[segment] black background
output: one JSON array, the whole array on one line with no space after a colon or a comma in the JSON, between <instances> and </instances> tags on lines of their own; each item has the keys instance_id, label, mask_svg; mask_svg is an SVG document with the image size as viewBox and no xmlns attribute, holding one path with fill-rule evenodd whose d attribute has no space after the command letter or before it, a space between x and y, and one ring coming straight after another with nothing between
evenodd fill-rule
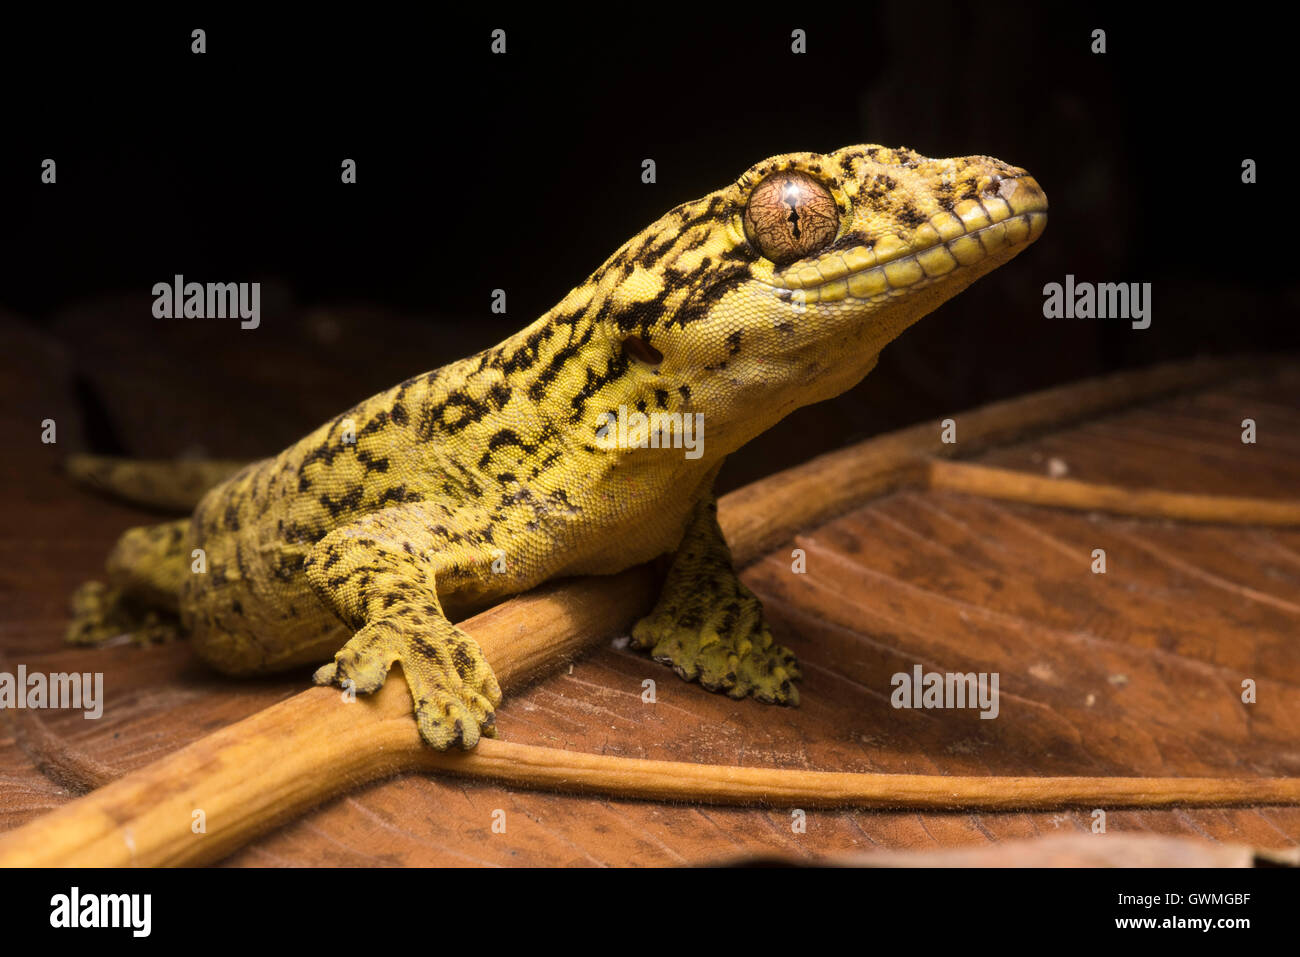
<instances>
[{"instance_id":1,"label":"black background","mask_svg":"<svg viewBox=\"0 0 1300 957\"><path fill-rule=\"evenodd\" d=\"M679 909L581 908L580 903L612 889L641 900L663 890L664 874L651 870L624 870L613 878L596 867L547 871L544 886L526 869L505 869L493 875L496 897L442 914L435 891L462 878L453 869L415 875L397 868L240 869L190 868L170 871L61 869L0 871L9 933L65 943L131 949L192 943L197 932L229 942L255 938L260 946L304 947L374 937L375 915L400 930L409 927L439 946L460 949L485 946L506 952L537 950L538 942L613 939L634 924L642 938L660 946L715 937L721 920L746 944L757 939L774 952L794 952L819 936L834 935L864 949L884 940L975 948L992 936L1109 944L1127 937L1136 943L1163 942L1186 951L1191 940L1209 941L1218 953L1243 943L1256 946L1287 933L1294 878L1281 869L1212 870L1135 868L1016 869L932 868L777 868L757 862L749 867L678 869L669 878L678 892L711 903ZM150 893L152 933L136 939L128 929L50 928L53 895L69 895L73 885L85 894ZM1247 918L1250 928L1161 930L1116 928L1116 918ZM1120 905L1119 895L1162 895L1250 895L1238 905ZM414 923L408 901L436 916ZM773 902L756 922L754 900ZM362 916L351 916L346 901L363 903Z\"/></svg>"},{"instance_id":2,"label":"black background","mask_svg":"<svg viewBox=\"0 0 1300 957\"><path fill-rule=\"evenodd\" d=\"M925 3L822 10L613 6L582 14L321 13L289 19L195 15L10 22L0 41L5 97L0 172L0 327L8 363L35 343L55 344L71 368L86 447L133 454L267 455L343 407L400 379L493 344L541 314L623 242L675 204L723 186L754 162L777 152L868 143L910 147L930 156L988 154L1029 169L1050 196L1050 224L1037 244L902 336L863 385L831 404L798 412L727 467L724 488L876 432L1104 371L1195 355L1296 350L1299 289L1292 264L1288 131L1294 90L1282 26L1264 19L1082 8ZM262 329L242 332L235 321L160 321L150 315L152 285L180 273L195 281L265 281L280 291L264 295ZM1153 326L1137 332L1124 320L1044 320L1042 287L1070 273L1080 280L1152 283ZM130 400L129 380L157 396L208 395L217 412L150 424ZM339 317L319 342L302 330L324 309ZM247 417L251 396L264 420L234 435L221 422ZM342 158L358 161L358 185L339 184ZM38 182L43 158L58 160L57 186ZM507 29L508 55L488 52L494 27ZM508 315L489 312L490 291L507 290ZM807 30L808 54L790 53L792 28ZM193 27L207 29L207 54L189 52ZM1259 184L1241 184L1241 161L1257 160ZM1107 30L1108 53L1090 53L1092 29ZM642 159L656 160L658 183L641 183Z\"/></svg>"}]
</instances>

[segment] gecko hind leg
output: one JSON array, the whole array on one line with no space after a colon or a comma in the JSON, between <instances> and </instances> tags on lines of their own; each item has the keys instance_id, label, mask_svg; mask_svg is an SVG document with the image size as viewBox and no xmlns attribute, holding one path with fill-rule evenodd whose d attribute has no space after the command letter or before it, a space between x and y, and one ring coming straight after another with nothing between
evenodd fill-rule
<instances>
[{"instance_id":1,"label":"gecko hind leg","mask_svg":"<svg viewBox=\"0 0 1300 957\"><path fill-rule=\"evenodd\" d=\"M715 499L711 495L699 503L674 557L655 609L633 627L632 642L636 647L648 650L655 660L671 665L684 680L697 680L708 690L723 692L734 698L750 696L767 703L798 705L799 695L795 682L801 675L794 653L775 643L764 619L761 602L736 576L729 549L717 523Z\"/></svg>"},{"instance_id":2,"label":"gecko hind leg","mask_svg":"<svg viewBox=\"0 0 1300 957\"><path fill-rule=\"evenodd\" d=\"M122 589L111 587L99 581L88 581L79 586L73 594L70 602L71 618L64 640L73 645L106 646L119 639L139 645L161 643L178 638L181 633L180 622L165 609L143 607L133 601Z\"/></svg>"},{"instance_id":3,"label":"gecko hind leg","mask_svg":"<svg viewBox=\"0 0 1300 957\"><path fill-rule=\"evenodd\" d=\"M189 573L187 544L191 520L186 518L156 525L130 528L120 536L105 562L110 584L94 581L86 582L76 590L71 599L71 621L65 636L69 643L83 645L104 645L126 635L135 644L150 644L170 640L180 635L179 610L179 593Z\"/></svg>"}]
</instances>

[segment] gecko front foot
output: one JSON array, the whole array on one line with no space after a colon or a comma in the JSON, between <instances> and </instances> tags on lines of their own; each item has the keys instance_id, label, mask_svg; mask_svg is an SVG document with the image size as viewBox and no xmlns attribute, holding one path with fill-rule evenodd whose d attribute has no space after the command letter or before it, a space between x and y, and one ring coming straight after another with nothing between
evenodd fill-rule
<instances>
[{"instance_id":1,"label":"gecko front foot","mask_svg":"<svg viewBox=\"0 0 1300 957\"><path fill-rule=\"evenodd\" d=\"M800 699L794 682L801 676L795 657L789 650L775 643L764 619L761 602L736 576L730 552L717 521L716 499L710 494L697 503L671 565L659 599L652 613L634 626L631 640L637 648L649 649L655 660L671 665L684 680L699 680L703 687L739 698L750 695L766 703L797 705Z\"/></svg>"},{"instance_id":2,"label":"gecko front foot","mask_svg":"<svg viewBox=\"0 0 1300 957\"><path fill-rule=\"evenodd\" d=\"M474 640L445 620L433 606L397 605L385 617L364 626L336 655L334 661L318 669L313 678L316 684L344 687L349 680L356 691L369 694L382 686L393 663L400 663L411 693L420 734L426 743L441 751L456 746L467 750L475 746L481 736L496 737L494 710L503 697L493 671Z\"/></svg>"},{"instance_id":3,"label":"gecko front foot","mask_svg":"<svg viewBox=\"0 0 1300 957\"><path fill-rule=\"evenodd\" d=\"M692 592L669 594L667 590L653 612L634 626L631 640L636 647L649 650L655 660L670 665L685 680L698 680L707 690L724 692L735 699L750 695L766 703L797 705L800 699L794 682L801 676L794 653L775 643L763 617L761 602L733 576L709 583L694 581Z\"/></svg>"}]
</instances>

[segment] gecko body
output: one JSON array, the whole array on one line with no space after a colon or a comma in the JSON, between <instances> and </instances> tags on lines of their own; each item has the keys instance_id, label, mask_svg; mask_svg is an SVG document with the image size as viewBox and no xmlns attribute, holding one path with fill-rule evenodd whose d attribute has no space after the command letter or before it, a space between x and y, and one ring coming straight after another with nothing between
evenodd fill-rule
<instances>
[{"instance_id":1,"label":"gecko body","mask_svg":"<svg viewBox=\"0 0 1300 957\"><path fill-rule=\"evenodd\" d=\"M798 665L790 652L773 642L757 599L737 578L717 522L712 483L725 457L795 409L842 393L868 374L883 347L912 323L1025 248L1046 226L1046 197L1026 171L987 157L929 159L907 150L858 145L831 152L772 156L708 196L676 207L631 239L540 319L491 349L412 378L347 410L275 456L247 466L206 491L188 518L126 532L108 559L108 584L91 583L78 592L70 638L93 643L125 630L161 628L171 614L204 660L230 674L252 674L324 661L314 680L374 691L397 662L410 685L422 736L432 747L469 747L494 730L500 687L473 638L451 623L461 613L560 576L613 573L663 554L673 554L658 604L632 631L633 643L709 689L776 703L797 704ZM699 422L691 455L666 431L650 442L643 421L669 429ZM100 484L130 483L129 464Z\"/></svg>"}]
</instances>

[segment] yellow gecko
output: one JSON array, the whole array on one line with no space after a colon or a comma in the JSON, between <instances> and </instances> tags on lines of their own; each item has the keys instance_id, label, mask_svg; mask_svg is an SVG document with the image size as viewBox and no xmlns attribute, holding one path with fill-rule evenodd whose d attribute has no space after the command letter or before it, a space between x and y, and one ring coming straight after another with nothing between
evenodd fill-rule
<instances>
[{"instance_id":1,"label":"yellow gecko","mask_svg":"<svg viewBox=\"0 0 1300 957\"><path fill-rule=\"evenodd\" d=\"M673 555L657 606L631 632L634 644L710 690L797 705L799 668L791 652L773 642L758 599L738 580L716 518L712 483L725 457L792 411L850 389L874 367L881 349L911 324L1037 240L1046 223L1047 197L1026 171L985 156L933 160L906 149L864 146L777 155L750 168L728 186L671 210L625 244L545 315L492 349L414 377L345 411L278 455L241 468L186 466L175 475L197 491L190 518L126 531L108 559L108 584L88 583L76 594L70 640L91 644L126 631L145 637L184 631L201 658L228 674L250 674L324 661L314 680L373 693L398 661L409 684L421 735L433 748L473 747L482 735L493 736L501 689L475 641L451 622L462 613L560 576L614 573L664 554ZM71 465L76 475L139 499L177 499L177 487L136 465L83 456Z\"/></svg>"}]
</instances>

